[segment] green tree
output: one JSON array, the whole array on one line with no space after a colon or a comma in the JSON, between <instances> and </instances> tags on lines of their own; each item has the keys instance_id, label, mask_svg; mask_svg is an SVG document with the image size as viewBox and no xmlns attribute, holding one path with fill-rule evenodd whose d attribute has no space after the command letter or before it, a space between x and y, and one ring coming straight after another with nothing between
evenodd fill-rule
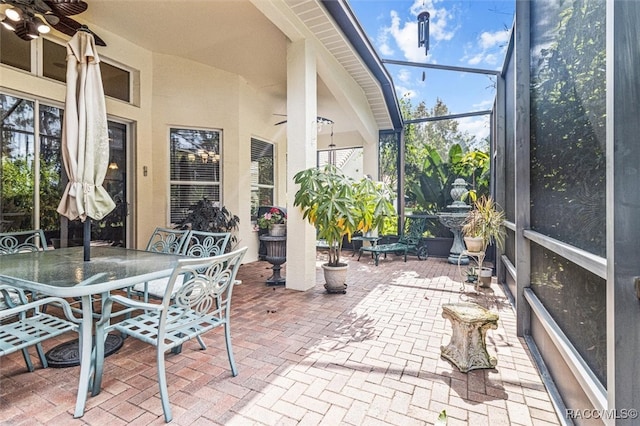
<instances>
[{"instance_id":1,"label":"green tree","mask_svg":"<svg viewBox=\"0 0 640 426\"><path fill-rule=\"evenodd\" d=\"M403 154L405 162L404 175L406 192L404 195L407 208L430 212L441 211L452 201L449 194L453 180L458 177L464 178L478 194L488 194L489 176L489 154L483 150L469 150L469 146L488 146L487 141L477 141L475 137L461 131L457 120L437 120L404 125L404 134L405 150ZM384 181L397 189L397 144L395 138L391 136L381 137L380 150L380 162ZM427 108L423 101L414 107L409 98L400 98L400 105L403 116L406 121L417 119L450 115L450 111L443 101L438 98L433 108Z\"/></svg>"}]
</instances>

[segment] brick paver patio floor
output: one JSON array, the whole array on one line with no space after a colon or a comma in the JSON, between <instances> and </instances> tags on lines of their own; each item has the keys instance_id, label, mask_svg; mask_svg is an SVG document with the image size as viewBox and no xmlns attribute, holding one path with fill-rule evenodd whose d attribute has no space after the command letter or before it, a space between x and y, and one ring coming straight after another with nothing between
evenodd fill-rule
<instances>
[{"instance_id":1,"label":"brick paver patio floor","mask_svg":"<svg viewBox=\"0 0 640 426\"><path fill-rule=\"evenodd\" d=\"M560 424L524 341L515 335L515 314L501 287L496 284L477 293L469 283L462 293L458 268L443 259L418 260L412 255L405 264L400 257L390 256L375 267L369 258L349 257L348 294L326 294L319 269L316 286L305 293L264 285L271 272L266 261L242 265L239 276L244 282L234 290L232 335L239 376L231 377L221 329L204 336L209 350L201 351L196 341L186 343L180 355L167 355L168 384L175 425L433 425L442 410L446 410L449 425L555 425ZM27 373L20 352L0 358L0 423L4 425L62 424L121 425L164 424L156 379L154 348L129 338L120 351L106 359L102 394L89 398L85 415L80 419L72 419L79 368L41 369ZM487 349L499 359L495 369L475 370L465 374L440 356L440 346L448 344L452 326L441 317L444 302L474 301L500 314L498 329L487 332ZM70 337L45 343L45 351Z\"/></svg>"}]
</instances>

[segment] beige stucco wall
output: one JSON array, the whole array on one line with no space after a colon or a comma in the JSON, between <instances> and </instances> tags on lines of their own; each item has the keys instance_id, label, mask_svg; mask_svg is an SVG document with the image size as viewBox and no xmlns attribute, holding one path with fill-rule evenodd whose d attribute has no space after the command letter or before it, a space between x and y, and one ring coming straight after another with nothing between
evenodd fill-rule
<instances>
[{"instance_id":1,"label":"beige stucco wall","mask_svg":"<svg viewBox=\"0 0 640 426\"><path fill-rule=\"evenodd\" d=\"M104 59L131 70L135 76L133 102L129 103L107 98L108 118L131 124L128 179L131 190L130 222L131 226L130 246L142 249L155 226L169 226L169 130L170 126L221 129L223 133L222 157L223 161L222 202L233 214L240 216L239 245L250 247L244 261L257 260L258 239L250 220L250 141L252 137L276 144L275 185L274 204L286 207L287 199L292 194L287 194L287 125L273 125L283 118L273 114L286 112L287 102L284 93L281 98L270 97L265 92L250 86L240 76L174 56L151 52L97 25L89 25L109 41L109 48L97 48ZM357 131L334 135L334 141L338 147L365 146L364 172L375 176L377 172L377 132L370 129L371 115L362 93L342 87L355 84L349 77L339 73L340 78L328 85L344 96L346 105L366 109L358 113L352 111L347 114L351 122L359 122ZM63 107L65 84L0 65L0 89L29 98L45 99L55 105ZM329 61L318 68L326 74L333 75L330 71L335 62ZM318 137L318 148L326 147L329 142L326 134ZM63 35L58 39L48 36L64 45L69 38ZM292 145L309 143L299 140ZM289 152L299 152L293 145Z\"/></svg>"},{"instance_id":2,"label":"beige stucco wall","mask_svg":"<svg viewBox=\"0 0 640 426\"><path fill-rule=\"evenodd\" d=\"M277 99L270 98L251 87L240 77L208 66L174 57L150 52L110 33L109 48L102 54L104 58L134 71L139 77L135 98L137 106L107 97L107 112L110 119L132 123L129 180L133 193L130 220L133 226L132 247L143 248L154 227L169 225L169 130L171 126L221 129L223 133L223 172L222 203L234 214L240 216L239 244L250 247L244 261L257 260L258 239L250 220L250 177L247 173L250 165L250 141L252 137L277 144L275 151L280 158L276 162L277 185L283 183L275 195L276 204L286 203L284 155L286 131L274 124L273 111L283 110ZM64 104L65 84L8 67L0 66L0 87L3 91L29 98L42 99L61 108ZM100 34L107 34L106 30L100 30ZM147 176L142 172L146 166Z\"/></svg>"},{"instance_id":3,"label":"beige stucco wall","mask_svg":"<svg viewBox=\"0 0 640 426\"><path fill-rule=\"evenodd\" d=\"M248 172L250 165L250 141L253 136L269 142L284 142L273 139L278 138L277 131L272 124L271 113L274 109L273 101L265 97L249 86L239 76L196 63L165 55L153 54L152 124L151 141L138 141L148 146L147 154L137 160L144 163L146 156L151 155L148 179L153 181L151 188L153 195L149 209L141 202L138 209L140 235L149 234L157 223L167 224L169 217L169 155L168 142L169 128L173 126L221 129L223 133L222 149L223 167L222 203L234 214L240 217L239 245L250 247L244 261L257 260L258 239L250 221L250 177Z\"/></svg>"}]
</instances>

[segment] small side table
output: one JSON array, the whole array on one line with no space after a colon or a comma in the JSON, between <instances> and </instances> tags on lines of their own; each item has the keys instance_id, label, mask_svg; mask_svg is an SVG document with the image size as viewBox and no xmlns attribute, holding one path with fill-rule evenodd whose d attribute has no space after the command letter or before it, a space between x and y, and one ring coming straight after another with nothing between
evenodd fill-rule
<instances>
[{"instance_id":1,"label":"small side table","mask_svg":"<svg viewBox=\"0 0 640 426\"><path fill-rule=\"evenodd\" d=\"M443 305L442 317L448 319L451 323L453 332L450 342L447 346L441 346L441 356L447 359L457 366L461 372L465 373L471 370L493 368L497 365L497 358L490 356L487 351L485 338L487 330L497 328L498 315L475 303L455 303Z\"/></svg>"},{"instance_id":2,"label":"small side table","mask_svg":"<svg viewBox=\"0 0 640 426\"><path fill-rule=\"evenodd\" d=\"M258 238L265 244L266 252L265 260L272 264L273 275L266 280L267 285L285 285L285 277L280 276L281 265L286 262L286 236L275 236L263 235Z\"/></svg>"},{"instance_id":3,"label":"small side table","mask_svg":"<svg viewBox=\"0 0 640 426\"><path fill-rule=\"evenodd\" d=\"M482 267L486 253L484 251L476 252L471 252L464 249L459 257L458 266L459 273L462 279L461 291L464 291L464 282L473 282L468 280L468 276L462 272L461 266L462 264L460 260L464 257L468 259L474 259L477 266L476 269L477 276L476 281L476 286L481 286L480 278ZM467 264L470 262L468 260Z\"/></svg>"}]
</instances>

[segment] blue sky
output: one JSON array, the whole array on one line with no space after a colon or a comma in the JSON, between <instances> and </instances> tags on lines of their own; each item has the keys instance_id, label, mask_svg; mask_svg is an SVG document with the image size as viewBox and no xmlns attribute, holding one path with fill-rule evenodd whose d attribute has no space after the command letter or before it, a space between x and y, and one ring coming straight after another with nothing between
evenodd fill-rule
<instances>
[{"instance_id":1,"label":"blue sky","mask_svg":"<svg viewBox=\"0 0 640 426\"><path fill-rule=\"evenodd\" d=\"M349 4L381 58L412 62L494 70L501 70L514 16L515 0L349 0ZM442 99L452 114L491 109L495 93L492 81L484 75L392 65L387 65L399 97L409 96L415 106L423 100L430 109L438 98ZM417 14L426 10L431 14L430 27L430 44L429 55L425 56L424 48L417 45ZM460 128L479 138L485 137L489 131L487 118L475 117L460 120Z\"/></svg>"}]
</instances>

